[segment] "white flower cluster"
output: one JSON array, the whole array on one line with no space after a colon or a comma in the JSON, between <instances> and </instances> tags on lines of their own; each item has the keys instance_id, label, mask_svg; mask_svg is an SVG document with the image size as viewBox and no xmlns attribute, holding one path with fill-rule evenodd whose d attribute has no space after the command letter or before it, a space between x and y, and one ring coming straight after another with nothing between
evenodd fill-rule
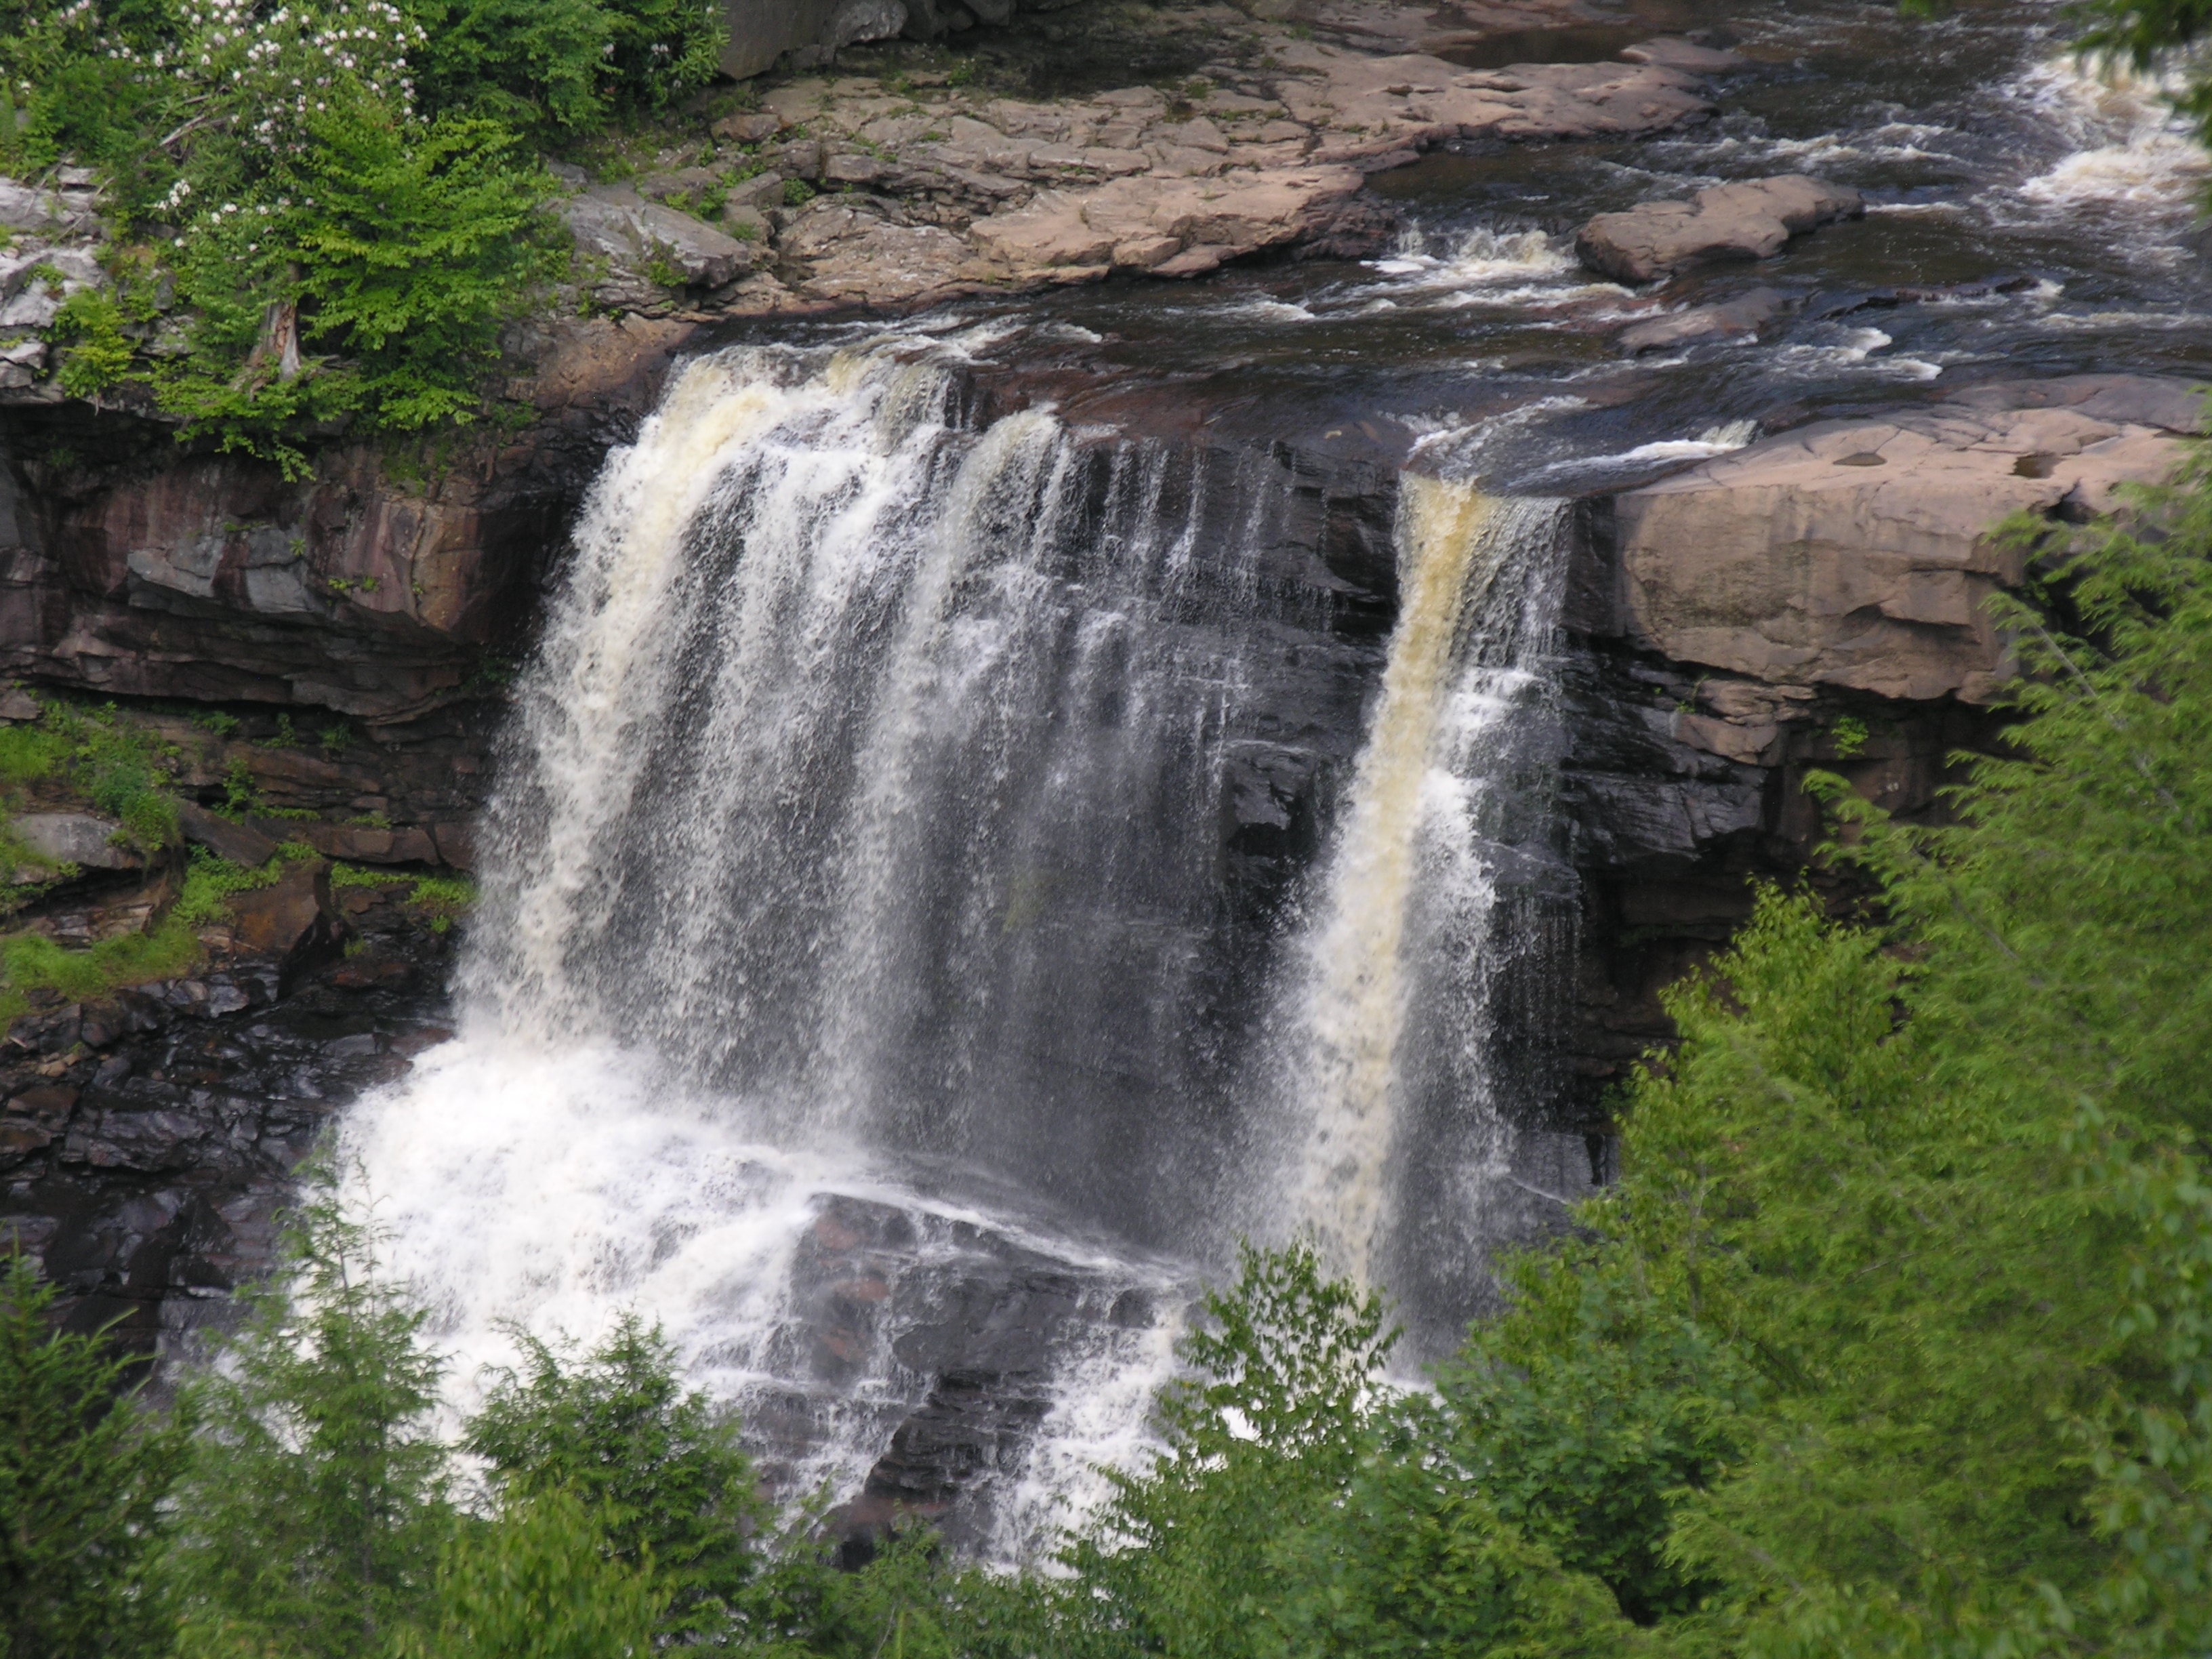
<instances>
[{"instance_id":1,"label":"white flower cluster","mask_svg":"<svg viewBox=\"0 0 2212 1659\"><path fill-rule=\"evenodd\" d=\"M307 118L325 110L335 90L350 80L375 97L396 99L404 113L412 114L414 88L407 53L428 37L387 0L292 0L271 6L264 0L189 0L181 15L183 27L174 71L189 95L228 103L250 125L240 131L272 152L300 153Z\"/></svg>"}]
</instances>

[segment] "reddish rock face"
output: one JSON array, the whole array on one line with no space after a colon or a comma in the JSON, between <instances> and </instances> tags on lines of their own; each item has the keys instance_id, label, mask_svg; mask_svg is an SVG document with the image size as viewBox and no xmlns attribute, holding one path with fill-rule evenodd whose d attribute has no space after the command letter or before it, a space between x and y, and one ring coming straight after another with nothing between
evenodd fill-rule
<instances>
[{"instance_id":1,"label":"reddish rock face","mask_svg":"<svg viewBox=\"0 0 2212 1659\"><path fill-rule=\"evenodd\" d=\"M425 456L398 444L353 443L322 452L304 479L256 458L179 450L165 429L128 415L70 407L10 410L0 441L16 463L0 473L0 674L119 696L313 707L380 722L408 718L453 697L490 653L513 650L526 634L536 583L607 445L626 436L652 403L672 351L692 331L683 324L568 319L542 325L517 346L533 370L507 390L538 412L535 423L506 441L490 433Z\"/></svg>"},{"instance_id":2,"label":"reddish rock face","mask_svg":"<svg viewBox=\"0 0 2212 1659\"><path fill-rule=\"evenodd\" d=\"M1668 276L1698 265L1719 261L1765 258L1779 252L1791 236L1839 219L1863 216L1865 204L1858 191L1797 174L1723 185L1700 191L1692 202L1650 202L1626 211L1598 215L1577 236L1577 252L1589 267L1622 282L1642 283Z\"/></svg>"}]
</instances>

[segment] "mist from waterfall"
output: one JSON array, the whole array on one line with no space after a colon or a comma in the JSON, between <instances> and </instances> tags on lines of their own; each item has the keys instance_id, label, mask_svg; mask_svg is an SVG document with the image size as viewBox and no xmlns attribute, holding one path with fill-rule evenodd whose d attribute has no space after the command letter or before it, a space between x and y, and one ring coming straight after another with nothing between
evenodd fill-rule
<instances>
[{"instance_id":1,"label":"mist from waterfall","mask_svg":"<svg viewBox=\"0 0 2212 1659\"><path fill-rule=\"evenodd\" d=\"M1558 503L1490 501L1467 485L1409 477L1399 528L1404 602L1332 851L1272 910L1225 890L1222 840L1235 793L1287 752L1268 724L1271 690L1306 675L1328 596L1269 575L1298 506L1282 466L1071 428L1042 409L976 424L963 409L963 343L890 336L840 351L741 348L690 362L633 444L611 455L586 507L503 754L456 1040L349 1113L346 1144L466 1382L512 1353L507 1324L590 1339L625 1307L662 1320L700 1383L736 1403L787 1489L856 1490L902 1420L933 1406L945 1331L978 1329L986 1353L959 1358L1016 1401L978 1485L991 1520L975 1547L1010 1559L1097 1490L1094 1465L1133 1457L1193 1285L1238 1237L1316 1232L1343 1267L1398 1286L1402 1212L1445 1217L1406 1283L1480 1267L1486 1187L1514 1156L1487 1025L1520 860L1539 862L1549 807L1544 665L1555 627L1567 515Z\"/></svg>"}]
</instances>

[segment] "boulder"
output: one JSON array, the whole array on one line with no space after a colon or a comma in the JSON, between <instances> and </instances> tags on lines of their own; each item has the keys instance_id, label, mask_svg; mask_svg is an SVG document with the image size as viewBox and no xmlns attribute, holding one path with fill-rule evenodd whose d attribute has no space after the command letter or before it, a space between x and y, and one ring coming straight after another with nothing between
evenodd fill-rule
<instances>
[{"instance_id":1,"label":"boulder","mask_svg":"<svg viewBox=\"0 0 2212 1659\"><path fill-rule=\"evenodd\" d=\"M1226 259L1316 237L1335 215L1350 207L1364 185L1364 175L1352 167L1308 167L1231 174L1215 179L1161 179L1155 177L1115 180L1085 192L1039 191L1029 207L975 222L970 234L984 252L1019 270L1056 267L1100 268L1120 263L1170 276L1190 276L1214 269Z\"/></svg>"},{"instance_id":2,"label":"boulder","mask_svg":"<svg viewBox=\"0 0 2212 1659\"><path fill-rule=\"evenodd\" d=\"M252 826L226 818L190 802L179 802L176 809L180 830L188 842L204 846L221 858L250 868L258 868L276 854L276 842Z\"/></svg>"},{"instance_id":3,"label":"boulder","mask_svg":"<svg viewBox=\"0 0 2212 1659\"><path fill-rule=\"evenodd\" d=\"M135 854L114 844L110 838L120 832L120 825L112 820L87 813L71 812L25 813L15 818L12 826L16 835L40 856L53 862L72 864L87 868L121 870L139 868L142 861Z\"/></svg>"},{"instance_id":4,"label":"boulder","mask_svg":"<svg viewBox=\"0 0 2212 1659\"><path fill-rule=\"evenodd\" d=\"M1669 276L1692 266L1717 261L1768 258L1778 252L1791 236L1836 220L1863 216L1865 205L1858 191L1799 174L1718 185L1699 191L1692 202L1651 202L1622 212L1598 215L1583 226L1577 238L1577 251L1585 265L1620 281L1642 283Z\"/></svg>"},{"instance_id":5,"label":"boulder","mask_svg":"<svg viewBox=\"0 0 2212 1659\"><path fill-rule=\"evenodd\" d=\"M57 191L36 188L10 179L0 178L0 227L50 237L97 236L103 228L87 194L81 191Z\"/></svg>"},{"instance_id":6,"label":"boulder","mask_svg":"<svg viewBox=\"0 0 2212 1659\"><path fill-rule=\"evenodd\" d=\"M2020 553L1991 539L1990 528L2010 514L2106 513L2121 505L2120 485L2162 482L2185 453L2172 421L2195 422L2197 411L2183 383L2120 376L2090 376L2039 384L1978 388L1942 404L1876 417L1825 422L1765 441L1618 497L1616 507L1624 609L1632 633L1666 657L1776 684L1833 687L1905 699L1988 702L2009 673L2006 642L1984 611L1989 595L2021 580Z\"/></svg>"},{"instance_id":7,"label":"boulder","mask_svg":"<svg viewBox=\"0 0 2212 1659\"><path fill-rule=\"evenodd\" d=\"M959 236L935 226L900 225L827 197L811 205L787 229L779 246L811 262L801 292L820 299L878 306L904 305L975 284L985 273L967 244Z\"/></svg>"},{"instance_id":8,"label":"boulder","mask_svg":"<svg viewBox=\"0 0 2212 1659\"><path fill-rule=\"evenodd\" d=\"M658 277L656 268L679 279L682 285L713 289L725 284L751 266L752 248L684 214L647 199L628 188L601 185L586 189L563 204L562 213L581 252L599 256L622 270Z\"/></svg>"},{"instance_id":9,"label":"boulder","mask_svg":"<svg viewBox=\"0 0 2212 1659\"><path fill-rule=\"evenodd\" d=\"M1710 339L1755 336L1760 328L1788 308L1790 298L1778 290L1764 286L1726 302L1686 309L1638 323L1624 331L1619 341L1624 349L1632 354L1668 349Z\"/></svg>"},{"instance_id":10,"label":"boulder","mask_svg":"<svg viewBox=\"0 0 2212 1659\"><path fill-rule=\"evenodd\" d=\"M1279 94L1295 119L1328 126L1318 158L1385 160L1455 139L1561 140L1641 136L1669 131L1709 118L1716 108L1692 76L1657 65L1613 64L1515 64L1502 70L1472 71L1423 53L1375 57L1301 42L1282 48L1279 61L1311 79L1281 82Z\"/></svg>"},{"instance_id":11,"label":"boulder","mask_svg":"<svg viewBox=\"0 0 2212 1659\"><path fill-rule=\"evenodd\" d=\"M1679 37L1660 37L1626 47L1618 54L1623 60L1634 64L1651 65L1698 76L1730 73L1750 67L1751 60L1735 52L1703 46Z\"/></svg>"},{"instance_id":12,"label":"boulder","mask_svg":"<svg viewBox=\"0 0 2212 1659\"><path fill-rule=\"evenodd\" d=\"M231 896L229 904L233 917L230 931L233 945L240 951L276 962L283 994L300 973L340 957L347 932L331 896L328 863L316 860L291 864L274 885Z\"/></svg>"},{"instance_id":13,"label":"boulder","mask_svg":"<svg viewBox=\"0 0 2212 1659\"><path fill-rule=\"evenodd\" d=\"M388 827L374 824L335 823L325 821L261 821L255 826L264 832L307 844L326 857L354 862L381 864L434 863L438 860L429 831L418 826Z\"/></svg>"}]
</instances>

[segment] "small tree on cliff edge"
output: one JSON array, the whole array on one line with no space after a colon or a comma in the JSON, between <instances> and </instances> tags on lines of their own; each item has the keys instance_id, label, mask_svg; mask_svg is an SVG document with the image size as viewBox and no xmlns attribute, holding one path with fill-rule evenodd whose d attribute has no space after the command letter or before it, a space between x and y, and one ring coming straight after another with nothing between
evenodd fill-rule
<instances>
[{"instance_id":1,"label":"small tree on cliff edge","mask_svg":"<svg viewBox=\"0 0 2212 1659\"><path fill-rule=\"evenodd\" d=\"M160 1506L181 1467L187 1443L184 1431L145 1412L125 1381L133 1359L101 1339L56 1331L51 1316L56 1293L28 1257L13 1251L0 1266L0 1651L8 1659L125 1659L167 1651L166 1629L147 1588L146 1568L161 1536Z\"/></svg>"}]
</instances>

